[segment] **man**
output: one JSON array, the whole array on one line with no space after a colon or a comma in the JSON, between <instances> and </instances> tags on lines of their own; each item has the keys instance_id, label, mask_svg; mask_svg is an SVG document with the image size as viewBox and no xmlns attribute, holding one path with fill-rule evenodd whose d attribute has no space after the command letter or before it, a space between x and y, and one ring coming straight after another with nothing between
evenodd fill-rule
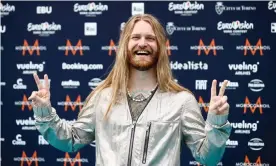
<instances>
[{"instance_id":1,"label":"man","mask_svg":"<svg viewBox=\"0 0 276 166\"><path fill-rule=\"evenodd\" d=\"M107 166L123 166L150 165L175 166L180 165L180 159L181 141L184 141L197 161L208 166L215 166L221 159L225 150L225 144L230 135L231 125L227 120L229 108L227 97L223 95L228 81L223 83L218 96L216 92L217 80L212 81L211 97L208 115L205 123L195 97L186 89L175 82L170 69L166 46L166 37L164 29L157 19L151 15L146 14L142 15L136 15L130 18L120 36L115 65L105 80L89 95L83 108L79 113L77 121L71 125L60 119L50 102L50 96L48 76L44 75L46 85L42 86L36 73L34 77L39 91L34 91L29 99L32 100L37 129L52 146L65 152L75 152L96 139L96 165Z\"/></svg>"}]
</instances>

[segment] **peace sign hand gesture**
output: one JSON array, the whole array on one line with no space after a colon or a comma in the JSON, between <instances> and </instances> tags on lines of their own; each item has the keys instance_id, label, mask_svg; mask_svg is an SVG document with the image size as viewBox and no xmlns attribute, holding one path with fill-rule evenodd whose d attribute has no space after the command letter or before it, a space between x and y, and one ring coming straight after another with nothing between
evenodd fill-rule
<instances>
[{"instance_id":1,"label":"peace sign hand gesture","mask_svg":"<svg viewBox=\"0 0 276 166\"><path fill-rule=\"evenodd\" d=\"M209 111L215 113L213 114L220 115L227 114L229 111L229 104L227 102L227 96L224 96L224 93L228 82L226 79L223 83L220 89L218 96L217 97L216 91L217 81L215 80L213 80L211 90L211 96L209 108Z\"/></svg>"},{"instance_id":2,"label":"peace sign hand gesture","mask_svg":"<svg viewBox=\"0 0 276 166\"><path fill-rule=\"evenodd\" d=\"M38 91L33 91L31 95L28 99L28 100L32 100L32 105L35 107L45 107L50 106L50 93L49 88L50 90L48 78L47 74L44 75L44 81L45 85L42 85L40 82L39 78L36 73L33 74L37 87L38 87Z\"/></svg>"}]
</instances>

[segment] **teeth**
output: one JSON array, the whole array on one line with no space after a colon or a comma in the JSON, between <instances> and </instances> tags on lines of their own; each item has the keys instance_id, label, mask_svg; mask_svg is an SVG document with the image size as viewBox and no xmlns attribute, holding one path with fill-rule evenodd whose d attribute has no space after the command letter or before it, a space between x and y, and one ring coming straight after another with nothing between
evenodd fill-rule
<instances>
[{"instance_id":1,"label":"teeth","mask_svg":"<svg viewBox=\"0 0 276 166\"><path fill-rule=\"evenodd\" d=\"M137 51L138 54L148 54L148 52L146 51Z\"/></svg>"}]
</instances>

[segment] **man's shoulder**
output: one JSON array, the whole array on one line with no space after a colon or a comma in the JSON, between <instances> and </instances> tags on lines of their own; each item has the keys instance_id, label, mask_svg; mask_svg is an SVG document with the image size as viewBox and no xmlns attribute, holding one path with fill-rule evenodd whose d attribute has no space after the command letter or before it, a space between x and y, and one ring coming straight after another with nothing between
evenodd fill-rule
<instances>
[{"instance_id":1,"label":"man's shoulder","mask_svg":"<svg viewBox=\"0 0 276 166\"><path fill-rule=\"evenodd\" d=\"M178 92L177 91L176 95L182 98L189 98L194 97L194 94L191 92L187 90L182 90L184 91Z\"/></svg>"},{"instance_id":2,"label":"man's shoulder","mask_svg":"<svg viewBox=\"0 0 276 166\"><path fill-rule=\"evenodd\" d=\"M111 87L107 87L103 89L99 92L101 95L110 95L112 90L112 88Z\"/></svg>"},{"instance_id":3,"label":"man's shoulder","mask_svg":"<svg viewBox=\"0 0 276 166\"><path fill-rule=\"evenodd\" d=\"M108 96L112 93L109 92L111 92L111 88L107 87L108 88L105 88L101 90L96 90L92 91L90 95L88 96L89 98L89 102L91 102L95 100L96 98L99 99L103 96ZM92 92L93 94L91 97Z\"/></svg>"}]
</instances>

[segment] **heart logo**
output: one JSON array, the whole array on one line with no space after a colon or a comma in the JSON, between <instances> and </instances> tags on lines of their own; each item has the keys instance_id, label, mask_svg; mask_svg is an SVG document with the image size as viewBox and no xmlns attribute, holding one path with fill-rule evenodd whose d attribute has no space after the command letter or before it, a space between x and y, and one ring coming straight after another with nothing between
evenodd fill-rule
<instances>
[{"instance_id":1,"label":"heart logo","mask_svg":"<svg viewBox=\"0 0 276 166\"><path fill-rule=\"evenodd\" d=\"M49 25L48 22L46 22L42 24L42 30L46 30L47 29Z\"/></svg>"},{"instance_id":2,"label":"heart logo","mask_svg":"<svg viewBox=\"0 0 276 166\"><path fill-rule=\"evenodd\" d=\"M239 27L240 23L240 21L236 21L232 22L232 26L235 30L236 29Z\"/></svg>"},{"instance_id":3,"label":"heart logo","mask_svg":"<svg viewBox=\"0 0 276 166\"><path fill-rule=\"evenodd\" d=\"M184 3L184 8L185 10L190 9L188 8L192 5L191 4L188 0L188 2Z\"/></svg>"}]
</instances>

